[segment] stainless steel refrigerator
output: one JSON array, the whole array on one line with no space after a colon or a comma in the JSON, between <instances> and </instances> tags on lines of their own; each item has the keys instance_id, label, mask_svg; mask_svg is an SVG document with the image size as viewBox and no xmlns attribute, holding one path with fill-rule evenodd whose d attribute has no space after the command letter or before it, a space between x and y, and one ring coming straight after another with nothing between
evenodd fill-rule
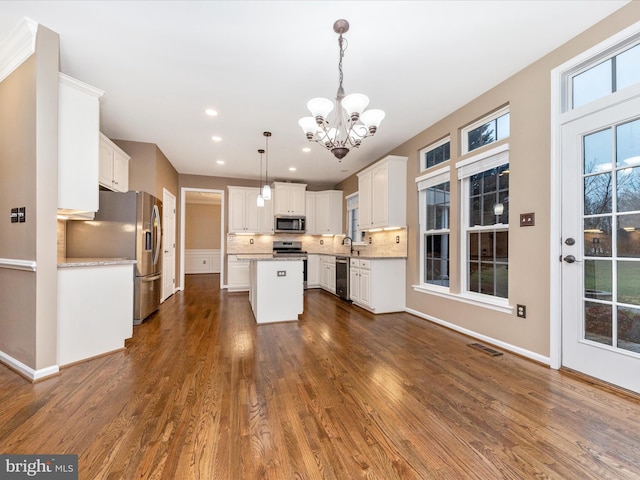
<instances>
[{"instance_id":1,"label":"stainless steel refrigerator","mask_svg":"<svg viewBox=\"0 0 640 480\"><path fill-rule=\"evenodd\" d=\"M161 225L162 201L145 192L129 192L123 193L107 191L100 191L99 210L92 221L68 221L66 234L67 238L67 258L110 257L135 259L137 262L134 269L134 301L133 324L138 325L148 316L156 310L160 304L162 284Z\"/></svg>"}]
</instances>

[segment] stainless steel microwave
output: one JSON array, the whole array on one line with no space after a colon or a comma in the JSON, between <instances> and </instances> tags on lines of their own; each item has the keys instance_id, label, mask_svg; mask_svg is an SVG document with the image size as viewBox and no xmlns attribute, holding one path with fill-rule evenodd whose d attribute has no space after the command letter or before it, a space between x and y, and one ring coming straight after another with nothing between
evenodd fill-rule
<instances>
[{"instance_id":1,"label":"stainless steel microwave","mask_svg":"<svg viewBox=\"0 0 640 480\"><path fill-rule=\"evenodd\" d=\"M275 216L275 222L274 229L276 233L306 233L306 220L304 216Z\"/></svg>"}]
</instances>

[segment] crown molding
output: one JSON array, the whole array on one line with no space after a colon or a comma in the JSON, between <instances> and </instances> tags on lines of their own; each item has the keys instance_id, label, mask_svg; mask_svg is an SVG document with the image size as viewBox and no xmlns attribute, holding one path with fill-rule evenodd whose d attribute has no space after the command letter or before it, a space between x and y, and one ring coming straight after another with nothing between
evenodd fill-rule
<instances>
[{"instance_id":1,"label":"crown molding","mask_svg":"<svg viewBox=\"0 0 640 480\"><path fill-rule=\"evenodd\" d=\"M38 27L38 23L26 17L25 17L12 32L0 45L0 83L7 77L35 52L36 35Z\"/></svg>"}]
</instances>

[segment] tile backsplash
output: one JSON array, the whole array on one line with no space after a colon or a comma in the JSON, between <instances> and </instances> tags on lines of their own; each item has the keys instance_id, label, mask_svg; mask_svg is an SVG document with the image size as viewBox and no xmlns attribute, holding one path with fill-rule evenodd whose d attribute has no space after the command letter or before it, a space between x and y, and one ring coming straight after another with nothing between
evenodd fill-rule
<instances>
[{"instance_id":1,"label":"tile backsplash","mask_svg":"<svg viewBox=\"0 0 640 480\"><path fill-rule=\"evenodd\" d=\"M349 255L350 249L349 244L342 245L344 236L295 235L280 234L276 235L245 235L227 234L227 254L256 253L272 253L273 241L301 241L303 250L312 254L341 255ZM353 245L353 254L368 257L407 257L407 228L402 229L377 232L366 232L363 245Z\"/></svg>"}]
</instances>

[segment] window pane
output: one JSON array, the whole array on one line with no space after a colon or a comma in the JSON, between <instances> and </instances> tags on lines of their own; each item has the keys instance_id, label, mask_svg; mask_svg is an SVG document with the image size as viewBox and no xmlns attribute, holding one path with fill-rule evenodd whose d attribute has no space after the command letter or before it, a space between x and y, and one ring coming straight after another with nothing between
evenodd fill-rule
<instances>
[{"instance_id":1,"label":"window pane","mask_svg":"<svg viewBox=\"0 0 640 480\"><path fill-rule=\"evenodd\" d=\"M618 307L618 348L640 353L640 310L631 308Z\"/></svg>"},{"instance_id":2,"label":"window pane","mask_svg":"<svg viewBox=\"0 0 640 480\"><path fill-rule=\"evenodd\" d=\"M633 168L627 168L617 171L617 211L619 212L640 211L640 167Z\"/></svg>"},{"instance_id":3,"label":"window pane","mask_svg":"<svg viewBox=\"0 0 640 480\"><path fill-rule=\"evenodd\" d=\"M610 128L584 136L583 141L583 148L584 152L583 163L583 173L586 174L610 171L612 167L612 131Z\"/></svg>"},{"instance_id":4,"label":"window pane","mask_svg":"<svg viewBox=\"0 0 640 480\"><path fill-rule=\"evenodd\" d=\"M468 152L490 143L496 141L496 120L492 120L468 132Z\"/></svg>"},{"instance_id":5,"label":"window pane","mask_svg":"<svg viewBox=\"0 0 640 480\"><path fill-rule=\"evenodd\" d=\"M425 235L425 275L424 282L444 286L449 286L449 234L443 234L441 235Z\"/></svg>"},{"instance_id":6,"label":"window pane","mask_svg":"<svg viewBox=\"0 0 640 480\"><path fill-rule=\"evenodd\" d=\"M588 176L584 178L584 215L594 215L612 213L612 208L613 186L611 173Z\"/></svg>"},{"instance_id":7,"label":"window pane","mask_svg":"<svg viewBox=\"0 0 640 480\"><path fill-rule=\"evenodd\" d=\"M591 302L585 302L585 329L584 338L596 342L608 345L612 345L612 306Z\"/></svg>"},{"instance_id":8,"label":"window pane","mask_svg":"<svg viewBox=\"0 0 640 480\"><path fill-rule=\"evenodd\" d=\"M423 168L429 168L449 160L450 158L450 142L446 142L445 144L439 146L432 149L428 151L424 154L425 163Z\"/></svg>"},{"instance_id":9,"label":"window pane","mask_svg":"<svg viewBox=\"0 0 640 480\"><path fill-rule=\"evenodd\" d=\"M450 182L446 182L426 189L425 202L426 200L426 217L425 222L426 230L443 229L449 229L449 223L450 189Z\"/></svg>"},{"instance_id":10,"label":"window pane","mask_svg":"<svg viewBox=\"0 0 640 480\"><path fill-rule=\"evenodd\" d=\"M640 262L624 261L617 261L617 302L631 304L640 306Z\"/></svg>"},{"instance_id":11,"label":"window pane","mask_svg":"<svg viewBox=\"0 0 640 480\"><path fill-rule=\"evenodd\" d=\"M497 140L501 140L509 137L510 133L510 114L506 113L497 119Z\"/></svg>"},{"instance_id":12,"label":"window pane","mask_svg":"<svg viewBox=\"0 0 640 480\"><path fill-rule=\"evenodd\" d=\"M640 82L640 68L637 67L640 65L640 44L616 56L616 91L623 89L636 83Z\"/></svg>"},{"instance_id":13,"label":"window pane","mask_svg":"<svg viewBox=\"0 0 640 480\"><path fill-rule=\"evenodd\" d=\"M605 260L585 260L584 271L584 293L586 298L592 298L610 301L612 300L612 265L611 261Z\"/></svg>"},{"instance_id":14,"label":"window pane","mask_svg":"<svg viewBox=\"0 0 640 480\"><path fill-rule=\"evenodd\" d=\"M573 108L577 108L592 101L612 93L612 62L610 59L572 78Z\"/></svg>"},{"instance_id":15,"label":"window pane","mask_svg":"<svg viewBox=\"0 0 640 480\"><path fill-rule=\"evenodd\" d=\"M624 215L618 216L617 243L617 255L620 257L633 257L640 258L640 214L633 214L631 215Z\"/></svg>"},{"instance_id":16,"label":"window pane","mask_svg":"<svg viewBox=\"0 0 640 480\"><path fill-rule=\"evenodd\" d=\"M635 120L616 127L616 159L618 167L632 166L640 164L640 120Z\"/></svg>"},{"instance_id":17,"label":"window pane","mask_svg":"<svg viewBox=\"0 0 640 480\"><path fill-rule=\"evenodd\" d=\"M496 264L495 271L495 296L502 298L508 298L508 266L504 264Z\"/></svg>"},{"instance_id":18,"label":"window pane","mask_svg":"<svg viewBox=\"0 0 640 480\"><path fill-rule=\"evenodd\" d=\"M584 255L589 256L610 257L612 252L611 217L597 217L595 218L589 218L584 220Z\"/></svg>"},{"instance_id":19,"label":"window pane","mask_svg":"<svg viewBox=\"0 0 640 480\"><path fill-rule=\"evenodd\" d=\"M495 255L496 261L504 263L508 262L508 231L499 231L495 233Z\"/></svg>"}]
</instances>

